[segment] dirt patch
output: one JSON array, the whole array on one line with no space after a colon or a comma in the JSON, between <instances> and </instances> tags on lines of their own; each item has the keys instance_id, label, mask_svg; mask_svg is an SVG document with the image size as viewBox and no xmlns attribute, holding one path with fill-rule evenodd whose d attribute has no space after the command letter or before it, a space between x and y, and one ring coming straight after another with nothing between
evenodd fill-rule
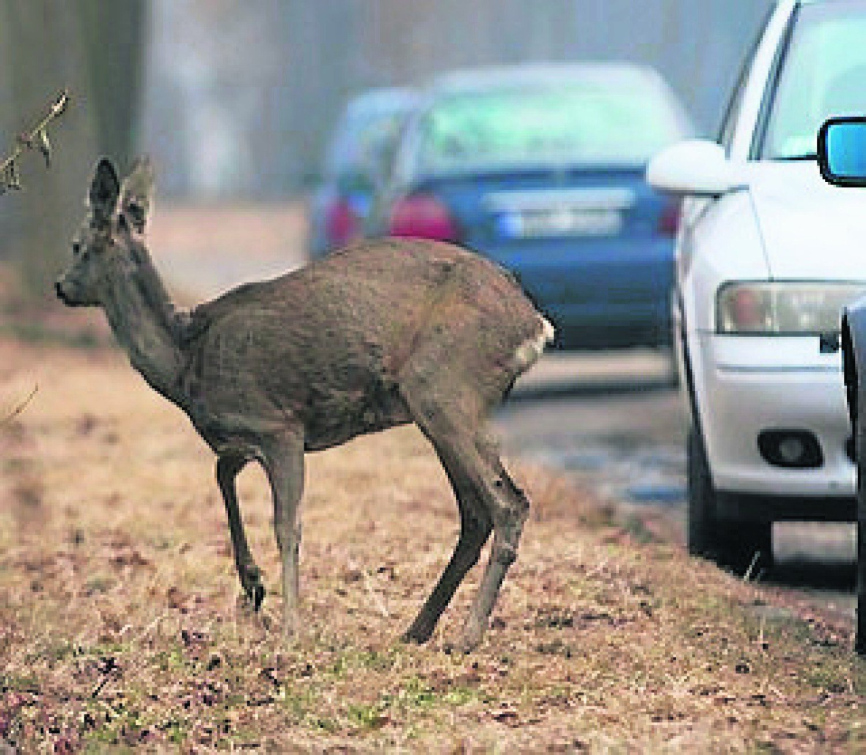
<instances>
[{"instance_id":1,"label":"dirt patch","mask_svg":"<svg viewBox=\"0 0 866 755\"><path fill-rule=\"evenodd\" d=\"M0 416L38 384L40 390L23 413L0 428L0 740L26 752L137 747L191 751L243 748L267 751L558 752L853 752L866 746L863 700L866 664L851 655L851 626L687 557L652 521L620 517L577 484L515 459L512 465L535 505L518 560L506 581L484 645L470 657L446 655L442 648L458 633L481 569L473 570L427 647L405 646L398 641L450 555L457 532L457 512L443 474L421 435L410 428L356 441L342 448L309 457L302 554L303 631L296 643L283 647L278 636L278 563L263 475L251 470L241 480L242 505L252 547L266 575L268 594L261 616L250 616L239 602L225 516L213 477L213 458L181 414L152 392L114 349L48 346L0 339Z\"/></svg>"}]
</instances>

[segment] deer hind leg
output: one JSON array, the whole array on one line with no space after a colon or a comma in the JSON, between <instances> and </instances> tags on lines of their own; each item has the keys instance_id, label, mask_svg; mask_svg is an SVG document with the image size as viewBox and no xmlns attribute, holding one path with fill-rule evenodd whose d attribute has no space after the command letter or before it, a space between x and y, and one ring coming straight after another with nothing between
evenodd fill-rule
<instances>
[{"instance_id":1,"label":"deer hind leg","mask_svg":"<svg viewBox=\"0 0 866 755\"><path fill-rule=\"evenodd\" d=\"M260 608L265 594L261 571L252 557L246 537L238 503L235 479L247 461L241 456L220 456L217 462L216 471L217 480L225 503L237 572L245 595L256 611Z\"/></svg>"},{"instance_id":2,"label":"deer hind leg","mask_svg":"<svg viewBox=\"0 0 866 755\"><path fill-rule=\"evenodd\" d=\"M488 512L483 503L479 501L471 486L464 485L460 478L454 478L450 470L454 466L443 461L443 466L447 472L456 496L459 508L461 529L457 544L450 560L430 595L410 627L403 636L403 641L421 643L426 642L432 634L438 621L466 574L478 561L481 549L487 540L492 529L492 523Z\"/></svg>"},{"instance_id":3,"label":"deer hind leg","mask_svg":"<svg viewBox=\"0 0 866 755\"><path fill-rule=\"evenodd\" d=\"M271 486L274 508L274 529L282 564L283 634L288 639L296 634L298 627L299 589L299 553L301 530L299 507L304 485L304 447L302 437L289 436L282 438L268 450L262 462Z\"/></svg>"},{"instance_id":4,"label":"deer hind leg","mask_svg":"<svg viewBox=\"0 0 866 755\"><path fill-rule=\"evenodd\" d=\"M493 470L492 476L494 493L493 504L494 540L490 556L480 585L471 608L461 639L453 648L458 651L468 653L480 643L502 583L509 567L516 559L522 529L529 512L529 501L521 489L512 481L496 453L495 458L488 459L488 469Z\"/></svg>"},{"instance_id":5,"label":"deer hind leg","mask_svg":"<svg viewBox=\"0 0 866 755\"><path fill-rule=\"evenodd\" d=\"M453 372L446 380L450 394L438 391L427 379L403 382L403 394L417 424L432 442L449 477L461 507L461 522L468 513L482 524L470 534L463 530L451 561L407 634L409 639L423 639L425 631L428 637L435 623L468 570L474 562L492 527L494 538L491 554L461 637L455 648L468 653L480 643L508 567L515 560L523 524L528 513L529 502L507 474L499 458L498 450L485 429L481 403L472 393L471 383L456 381Z\"/></svg>"}]
</instances>

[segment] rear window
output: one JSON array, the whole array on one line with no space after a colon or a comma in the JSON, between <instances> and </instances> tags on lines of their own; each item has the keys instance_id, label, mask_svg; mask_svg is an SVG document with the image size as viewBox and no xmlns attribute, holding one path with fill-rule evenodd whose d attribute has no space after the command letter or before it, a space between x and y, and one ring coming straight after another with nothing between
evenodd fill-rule
<instances>
[{"instance_id":1,"label":"rear window","mask_svg":"<svg viewBox=\"0 0 866 755\"><path fill-rule=\"evenodd\" d=\"M420 125L418 167L425 173L462 172L468 168L529 166L554 163L585 163L641 165L655 152L682 135L678 114L663 93L652 87L631 87L618 90L593 83L554 86L532 90L527 89L453 95L437 103L426 115Z\"/></svg>"},{"instance_id":2,"label":"rear window","mask_svg":"<svg viewBox=\"0 0 866 755\"><path fill-rule=\"evenodd\" d=\"M370 172L391 143L396 139L405 120L408 107L391 111L369 112L349 119L343 122L327 153L325 174L332 179Z\"/></svg>"}]
</instances>

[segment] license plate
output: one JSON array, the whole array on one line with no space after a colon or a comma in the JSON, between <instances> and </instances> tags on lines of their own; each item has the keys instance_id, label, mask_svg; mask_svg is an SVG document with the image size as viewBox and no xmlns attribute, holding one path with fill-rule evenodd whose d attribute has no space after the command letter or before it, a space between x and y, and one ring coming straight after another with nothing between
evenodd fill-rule
<instances>
[{"instance_id":1,"label":"license plate","mask_svg":"<svg viewBox=\"0 0 866 755\"><path fill-rule=\"evenodd\" d=\"M500 235L510 238L532 238L566 236L604 236L615 235L621 231L623 223L622 213L618 210L605 208L559 208L548 210L526 210L500 213L497 217L497 227Z\"/></svg>"}]
</instances>

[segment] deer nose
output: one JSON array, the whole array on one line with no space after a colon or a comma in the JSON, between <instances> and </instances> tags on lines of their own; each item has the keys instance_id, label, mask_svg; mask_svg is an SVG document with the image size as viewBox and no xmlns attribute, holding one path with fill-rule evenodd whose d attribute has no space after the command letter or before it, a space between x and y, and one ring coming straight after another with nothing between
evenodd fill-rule
<instances>
[{"instance_id":1,"label":"deer nose","mask_svg":"<svg viewBox=\"0 0 866 755\"><path fill-rule=\"evenodd\" d=\"M58 298L65 303L67 303L67 298L62 286L62 282L58 279L55 283L55 292Z\"/></svg>"}]
</instances>

